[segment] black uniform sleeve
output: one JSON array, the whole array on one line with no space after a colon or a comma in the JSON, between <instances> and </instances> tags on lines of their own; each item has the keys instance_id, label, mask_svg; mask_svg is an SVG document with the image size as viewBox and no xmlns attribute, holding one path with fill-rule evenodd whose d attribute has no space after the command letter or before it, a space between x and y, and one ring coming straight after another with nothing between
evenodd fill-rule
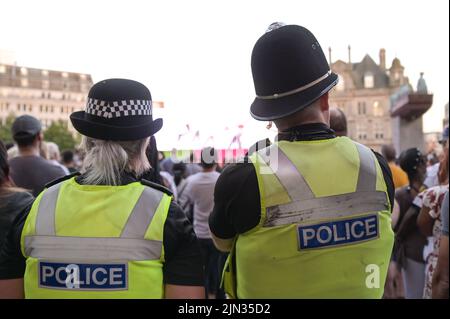
<instances>
[{"instance_id":1,"label":"black uniform sleeve","mask_svg":"<svg viewBox=\"0 0 450 319\"><path fill-rule=\"evenodd\" d=\"M31 210L32 202L24 208L17 216L14 220L9 231L6 236L5 241L0 250L0 279L10 279L23 278L25 270L25 257L22 255L20 247L20 242L22 230L29 212Z\"/></svg>"},{"instance_id":2,"label":"black uniform sleeve","mask_svg":"<svg viewBox=\"0 0 450 319\"><path fill-rule=\"evenodd\" d=\"M392 212L393 206L394 204L395 188L393 180L392 173L386 160L382 155L374 151L373 151L380 165L383 175L387 188L387 189L389 200L391 204L391 214Z\"/></svg>"},{"instance_id":3,"label":"black uniform sleeve","mask_svg":"<svg viewBox=\"0 0 450 319\"><path fill-rule=\"evenodd\" d=\"M163 268L164 283L167 284L189 286L204 286L204 268L202 255L198 241L191 224L184 213L178 205L172 202L170 206L167 218L164 227L164 236L163 240L165 253L165 262Z\"/></svg>"},{"instance_id":4,"label":"black uniform sleeve","mask_svg":"<svg viewBox=\"0 0 450 319\"><path fill-rule=\"evenodd\" d=\"M236 164L232 164L226 167L219 178L216 183L214 194L214 208L209 220L210 231L217 237L224 239L229 239L252 229L259 223L261 214L260 196L259 191L256 173L254 167L251 163L240 163Z\"/></svg>"}]
</instances>

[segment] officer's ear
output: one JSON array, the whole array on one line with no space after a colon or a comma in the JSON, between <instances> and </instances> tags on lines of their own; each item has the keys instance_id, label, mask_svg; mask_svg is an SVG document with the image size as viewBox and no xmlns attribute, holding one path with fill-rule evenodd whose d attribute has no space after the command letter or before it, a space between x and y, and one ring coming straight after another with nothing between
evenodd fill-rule
<instances>
[{"instance_id":1,"label":"officer's ear","mask_svg":"<svg viewBox=\"0 0 450 319\"><path fill-rule=\"evenodd\" d=\"M328 92L321 96L319 101L320 109L324 117L325 122L329 125L330 121L329 104L329 97Z\"/></svg>"},{"instance_id":2,"label":"officer's ear","mask_svg":"<svg viewBox=\"0 0 450 319\"><path fill-rule=\"evenodd\" d=\"M326 93L320 97L320 108L322 112L328 112L329 110L329 97L328 92Z\"/></svg>"}]
</instances>

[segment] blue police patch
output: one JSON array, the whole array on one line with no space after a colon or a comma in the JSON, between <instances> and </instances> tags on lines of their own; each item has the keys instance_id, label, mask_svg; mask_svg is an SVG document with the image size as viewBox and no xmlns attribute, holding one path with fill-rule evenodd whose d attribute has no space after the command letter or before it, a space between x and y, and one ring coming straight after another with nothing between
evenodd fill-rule
<instances>
[{"instance_id":1,"label":"blue police patch","mask_svg":"<svg viewBox=\"0 0 450 319\"><path fill-rule=\"evenodd\" d=\"M127 263L109 264L95 264L63 263L45 262L41 261L39 264L39 286L44 288L63 289L86 290L127 290L128 286Z\"/></svg>"},{"instance_id":2,"label":"blue police patch","mask_svg":"<svg viewBox=\"0 0 450 319\"><path fill-rule=\"evenodd\" d=\"M321 223L312 225L298 225L298 231L299 249L302 250L322 248L333 246L354 244L360 242L374 239L379 237L378 214L367 216Z\"/></svg>"}]
</instances>

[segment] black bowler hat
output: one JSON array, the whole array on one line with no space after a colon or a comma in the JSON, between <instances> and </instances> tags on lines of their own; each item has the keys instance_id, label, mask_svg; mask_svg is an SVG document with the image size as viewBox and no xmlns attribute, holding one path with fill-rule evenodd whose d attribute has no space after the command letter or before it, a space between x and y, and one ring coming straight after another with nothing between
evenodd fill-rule
<instances>
[{"instance_id":1,"label":"black bowler hat","mask_svg":"<svg viewBox=\"0 0 450 319\"><path fill-rule=\"evenodd\" d=\"M125 141L142 139L151 136L160 130L163 124L163 120L159 118L153 121L152 112L152 99L149 89L144 85L136 81L124 79L108 79L97 83L90 90L88 96L88 100L85 111L81 111L75 112L70 115L71 122L76 130L83 135L94 138L104 140Z\"/></svg>"},{"instance_id":2,"label":"black bowler hat","mask_svg":"<svg viewBox=\"0 0 450 319\"><path fill-rule=\"evenodd\" d=\"M273 120L285 117L303 109L318 99L338 83L338 76L331 71L321 47L312 33L304 27L293 25L286 25L265 33L256 43L253 49L251 63L256 95L255 99L251 106L251 115L258 120Z\"/></svg>"}]
</instances>

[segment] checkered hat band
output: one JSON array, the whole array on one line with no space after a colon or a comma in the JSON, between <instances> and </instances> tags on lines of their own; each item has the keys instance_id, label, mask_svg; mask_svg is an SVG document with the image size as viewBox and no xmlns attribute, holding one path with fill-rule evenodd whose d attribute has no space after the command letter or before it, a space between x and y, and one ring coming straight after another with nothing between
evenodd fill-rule
<instances>
[{"instance_id":1,"label":"checkered hat band","mask_svg":"<svg viewBox=\"0 0 450 319\"><path fill-rule=\"evenodd\" d=\"M133 100L111 101L104 101L96 99L89 98L87 103L85 112L89 114L105 118L114 118L127 116L142 115L152 115L152 100Z\"/></svg>"}]
</instances>

